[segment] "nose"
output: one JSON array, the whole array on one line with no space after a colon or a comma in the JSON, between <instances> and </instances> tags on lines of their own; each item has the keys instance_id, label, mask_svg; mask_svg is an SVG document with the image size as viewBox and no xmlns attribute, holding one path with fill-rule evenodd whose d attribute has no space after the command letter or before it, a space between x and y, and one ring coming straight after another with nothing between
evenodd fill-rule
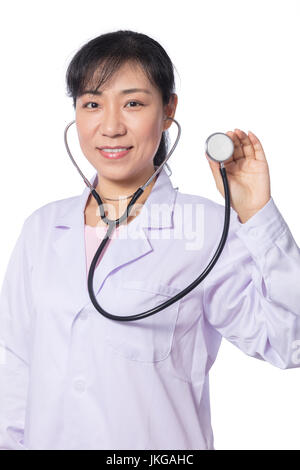
<instances>
[{"instance_id":1,"label":"nose","mask_svg":"<svg viewBox=\"0 0 300 470\"><path fill-rule=\"evenodd\" d=\"M106 136L113 137L126 134L126 129L125 125L117 111L107 109L101 114L101 118L99 124L99 131L101 135Z\"/></svg>"}]
</instances>

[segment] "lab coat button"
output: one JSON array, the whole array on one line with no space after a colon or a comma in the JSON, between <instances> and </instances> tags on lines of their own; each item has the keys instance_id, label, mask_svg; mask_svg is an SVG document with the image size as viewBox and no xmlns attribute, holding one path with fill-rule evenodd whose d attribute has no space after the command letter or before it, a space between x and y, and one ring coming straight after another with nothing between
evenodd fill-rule
<instances>
[{"instance_id":1,"label":"lab coat button","mask_svg":"<svg viewBox=\"0 0 300 470\"><path fill-rule=\"evenodd\" d=\"M80 392L83 392L85 389L85 381L83 380L78 379L74 381L74 389Z\"/></svg>"}]
</instances>

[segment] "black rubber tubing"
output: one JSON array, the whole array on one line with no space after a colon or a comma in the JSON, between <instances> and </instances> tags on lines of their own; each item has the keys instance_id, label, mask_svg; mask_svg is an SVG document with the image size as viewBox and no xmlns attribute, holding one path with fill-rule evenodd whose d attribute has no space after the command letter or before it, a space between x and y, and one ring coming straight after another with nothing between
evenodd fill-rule
<instances>
[{"instance_id":1,"label":"black rubber tubing","mask_svg":"<svg viewBox=\"0 0 300 470\"><path fill-rule=\"evenodd\" d=\"M180 299L186 295L200 283L210 272L216 263L224 247L228 234L230 219L230 192L225 167L219 169L220 170L223 182L225 195L225 214L223 231L219 245L213 257L208 265L198 278L196 278L193 282L180 292L163 303L145 312L129 316L121 316L113 315L104 310L98 303L93 290L93 281L96 264L100 255L107 243L112 232L123 220L128 218L132 206L144 191L140 188L138 189L129 203L125 212L119 219L112 221L106 218L101 199L97 192L93 189L92 193L99 205L100 213L101 217L109 226L104 238L97 250L91 263L88 276L88 289L90 298L96 310L109 319L120 321L132 321L142 319L159 312Z\"/></svg>"}]
</instances>

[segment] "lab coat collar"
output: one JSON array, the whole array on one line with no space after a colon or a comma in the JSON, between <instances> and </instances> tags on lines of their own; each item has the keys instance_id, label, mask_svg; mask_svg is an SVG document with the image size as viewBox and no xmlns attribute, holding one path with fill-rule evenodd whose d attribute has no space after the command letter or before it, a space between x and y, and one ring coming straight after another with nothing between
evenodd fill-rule
<instances>
[{"instance_id":1,"label":"lab coat collar","mask_svg":"<svg viewBox=\"0 0 300 470\"><path fill-rule=\"evenodd\" d=\"M99 293L106 279L119 268L140 258L151 254L154 249L147 228L173 228L173 216L174 204L178 188L174 188L166 172L163 168L157 178L147 199L143 205L139 214L126 226L119 226L120 230L127 231L135 236L115 238L95 270L93 282L93 289L95 296ZM74 319L85 306L91 303L88 292L87 283L84 220L84 211L90 192L87 186L81 196L67 199L67 203L61 205L60 214L55 220L55 232L53 242L53 247L57 256L53 261L59 277L64 284L65 294L68 299L68 306L71 312L70 321ZM97 174L95 174L90 181L93 186L97 186ZM155 211L149 209L158 204Z\"/></svg>"},{"instance_id":2,"label":"lab coat collar","mask_svg":"<svg viewBox=\"0 0 300 470\"><path fill-rule=\"evenodd\" d=\"M128 226L135 225L137 221L139 226L145 228L173 228L173 221L172 217L173 213L175 200L178 188L174 188L170 179L164 167L163 167L156 180L149 195L139 213ZM55 221L55 226L73 227L82 225L82 220L84 220L84 213L88 198L90 194L90 190L87 186L79 197L79 204L77 198L74 198L70 206L63 207ZM98 181L98 175L96 172L89 181L96 188ZM135 204L139 205L139 199Z\"/></svg>"}]
</instances>

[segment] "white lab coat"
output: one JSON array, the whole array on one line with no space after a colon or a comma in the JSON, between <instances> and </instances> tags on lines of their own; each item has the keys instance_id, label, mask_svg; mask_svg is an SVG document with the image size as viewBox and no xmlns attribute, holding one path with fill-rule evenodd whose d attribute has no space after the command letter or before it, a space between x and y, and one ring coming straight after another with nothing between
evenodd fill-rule
<instances>
[{"instance_id":1,"label":"white lab coat","mask_svg":"<svg viewBox=\"0 0 300 470\"><path fill-rule=\"evenodd\" d=\"M0 449L213 449L213 434L210 420L209 371L216 357L223 336L248 355L268 362L281 369L299 367L300 311L300 251L272 198L262 209L244 224L240 223L235 212L231 208L231 226L226 245L216 265L206 278L187 295L159 313L135 322L116 322L107 319L94 309L88 294L84 237L84 210L89 193L88 187L82 195L52 202L34 211L26 220L11 256L2 287L0 301L0 343L4 347L5 359L0 366ZM117 316L144 312L172 297L196 279L209 263L219 243L223 229L224 207L203 197L180 193L172 185L166 171L162 170L140 214L126 227L119 228L125 237L111 241L95 273L94 290L101 307ZM91 181L97 185L96 174Z\"/></svg>"}]
</instances>

